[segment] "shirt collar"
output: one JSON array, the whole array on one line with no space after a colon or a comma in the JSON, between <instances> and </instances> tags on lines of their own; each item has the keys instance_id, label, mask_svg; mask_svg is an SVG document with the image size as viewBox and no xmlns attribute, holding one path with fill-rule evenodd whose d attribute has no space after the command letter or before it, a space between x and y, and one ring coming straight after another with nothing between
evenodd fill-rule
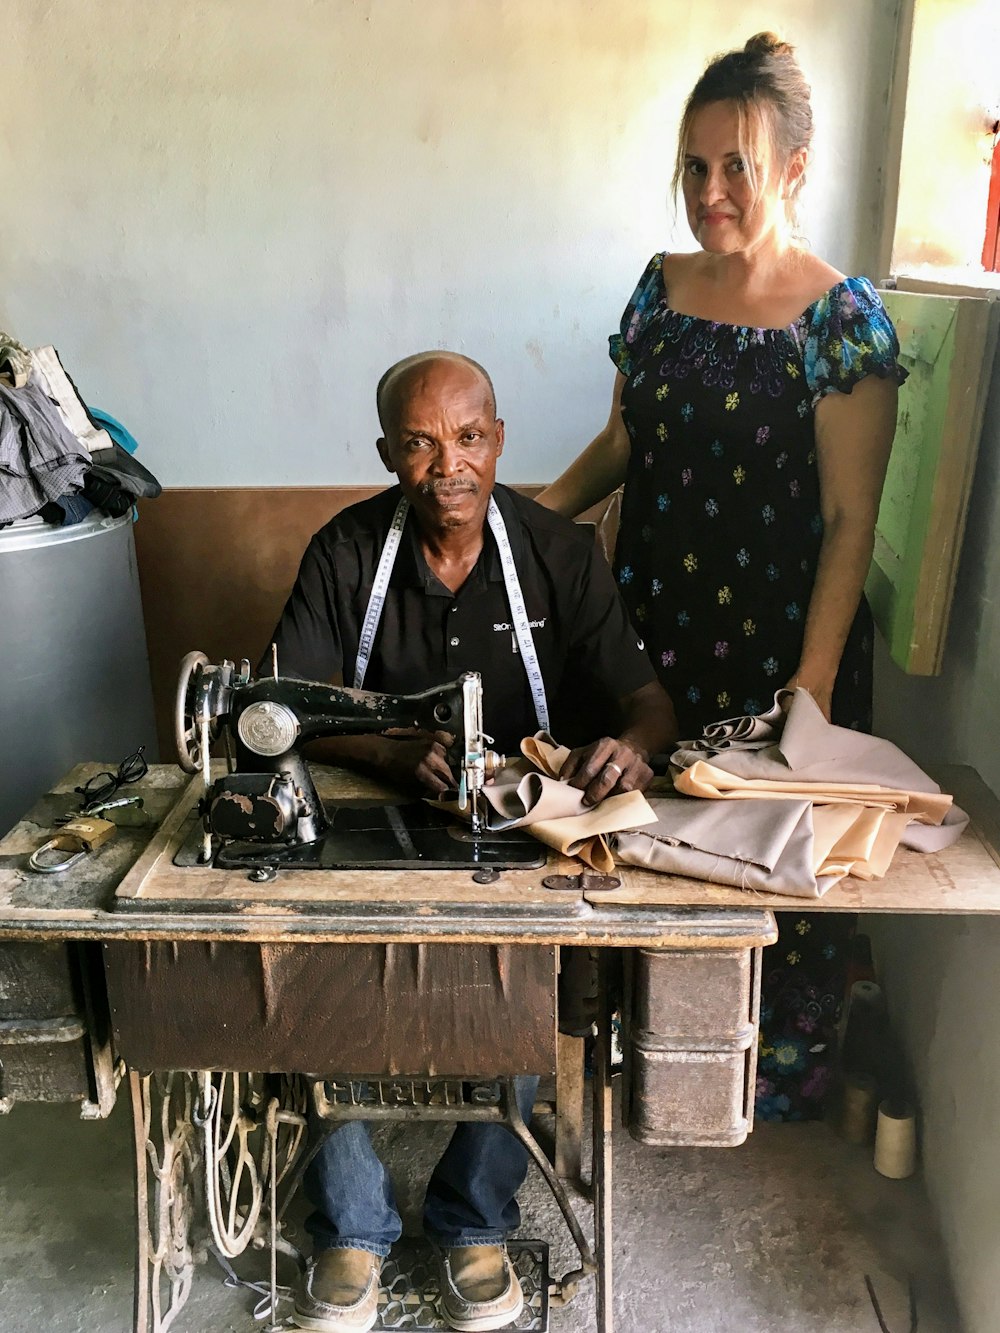
<instances>
[{"instance_id":1,"label":"shirt collar","mask_svg":"<svg viewBox=\"0 0 1000 1333\"><path fill-rule=\"evenodd\" d=\"M428 594L453 596L429 569L419 542L416 523L408 516L393 571L392 582L397 586L420 587ZM468 579L478 580L481 587L485 583L503 582L503 571L495 539L487 523L485 527L483 549ZM519 563L523 550L523 539L519 517L513 500L506 487L495 484L493 494L505 523L515 563ZM399 488L395 486L394 491L398 498Z\"/></svg>"}]
</instances>

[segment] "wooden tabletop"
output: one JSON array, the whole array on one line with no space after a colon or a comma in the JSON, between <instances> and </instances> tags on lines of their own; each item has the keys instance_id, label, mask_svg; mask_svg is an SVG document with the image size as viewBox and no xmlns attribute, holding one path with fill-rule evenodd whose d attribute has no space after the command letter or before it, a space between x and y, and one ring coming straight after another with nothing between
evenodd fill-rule
<instances>
[{"instance_id":1,"label":"wooden tabletop","mask_svg":"<svg viewBox=\"0 0 1000 1333\"><path fill-rule=\"evenodd\" d=\"M468 871L284 871L272 884L252 885L243 871L175 868L178 902L147 909L140 896L116 910L115 894L124 881L155 860L173 810L175 822L191 779L173 765L156 765L132 791L142 795L153 822L146 828L121 828L115 839L65 873L45 876L27 870L28 855L52 834L54 817L76 807L74 788L103 765L79 765L40 800L0 843L0 938L195 938L270 942L375 940L416 942L472 940L662 947L744 947L773 939L773 910L907 913L1000 913L1000 806L972 769L951 767L934 774L972 816L970 827L952 847L930 856L901 850L884 880L868 882L848 878L819 900L766 895L621 866L616 871L622 887L609 893L555 892L540 885L544 875L577 875L581 864L551 854L544 869L504 871L492 885L475 885ZM385 795L384 789L356 775L329 769L320 785L346 798Z\"/></svg>"},{"instance_id":2,"label":"wooden tabletop","mask_svg":"<svg viewBox=\"0 0 1000 1333\"><path fill-rule=\"evenodd\" d=\"M108 765L79 764L39 800L0 843L0 939L195 939L255 942L497 942L700 948L745 948L770 943L776 937L772 912L749 901L722 910L698 904L623 904L608 908L587 900L581 891L555 892L541 887L541 879L548 874L577 875L581 863L550 854L543 869L503 872L493 885L475 885L469 871L360 871L282 872L272 884L252 885L245 872L196 867L175 871L184 898L175 905L146 908L141 900L116 908L116 893L128 876L159 857L164 834L190 794L190 777L174 765L156 765L128 792L142 795L152 823L144 828L121 827L113 840L63 873L42 876L27 869L28 856L55 832L54 818L77 807L75 788ZM323 795L332 789L345 799L386 796L385 788L343 770L327 770L317 776ZM321 874L330 884L320 900L305 887L310 873ZM196 902L206 879L213 881L214 903Z\"/></svg>"}]
</instances>

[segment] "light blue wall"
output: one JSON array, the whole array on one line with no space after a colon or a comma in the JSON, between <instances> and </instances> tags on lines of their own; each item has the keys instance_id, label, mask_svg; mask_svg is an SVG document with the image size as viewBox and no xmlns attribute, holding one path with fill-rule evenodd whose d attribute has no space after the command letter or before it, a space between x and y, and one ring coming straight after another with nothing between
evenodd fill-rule
<instances>
[{"instance_id":1,"label":"light blue wall","mask_svg":"<svg viewBox=\"0 0 1000 1333\"><path fill-rule=\"evenodd\" d=\"M391 360L424 347L445 345L470 353L493 371L509 433L503 478L535 482L553 477L606 420L612 377L605 344L650 253L671 243L666 201L676 125L683 99L708 56L768 27L796 43L813 84L818 133L805 225L816 250L850 270L873 235L880 190L878 165L896 5L855 0L723 0L691 5L662 0L182 0L5 0L0 31L0 324L30 344L54 342L87 398L123 419L140 439L144 458L167 485L364 484L385 478L375 454L374 383Z\"/></svg>"}]
</instances>

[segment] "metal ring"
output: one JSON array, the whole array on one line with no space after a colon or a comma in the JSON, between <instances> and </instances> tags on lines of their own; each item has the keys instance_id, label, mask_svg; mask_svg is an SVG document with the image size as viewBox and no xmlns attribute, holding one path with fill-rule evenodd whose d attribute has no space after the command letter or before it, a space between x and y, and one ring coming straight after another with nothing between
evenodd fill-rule
<instances>
[{"instance_id":1,"label":"metal ring","mask_svg":"<svg viewBox=\"0 0 1000 1333\"><path fill-rule=\"evenodd\" d=\"M623 775L623 769L615 763L609 761L609 762L604 765L604 768L614 769L620 777Z\"/></svg>"}]
</instances>

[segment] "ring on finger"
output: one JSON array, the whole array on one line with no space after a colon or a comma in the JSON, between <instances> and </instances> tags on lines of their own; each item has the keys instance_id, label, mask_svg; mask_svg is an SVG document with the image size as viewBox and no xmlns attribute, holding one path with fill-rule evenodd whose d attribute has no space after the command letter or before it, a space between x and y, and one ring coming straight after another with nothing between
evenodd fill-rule
<instances>
[{"instance_id":1,"label":"ring on finger","mask_svg":"<svg viewBox=\"0 0 1000 1333\"><path fill-rule=\"evenodd\" d=\"M613 762L609 762L604 765L604 769L611 769L615 771L620 778L623 774L623 769Z\"/></svg>"}]
</instances>

